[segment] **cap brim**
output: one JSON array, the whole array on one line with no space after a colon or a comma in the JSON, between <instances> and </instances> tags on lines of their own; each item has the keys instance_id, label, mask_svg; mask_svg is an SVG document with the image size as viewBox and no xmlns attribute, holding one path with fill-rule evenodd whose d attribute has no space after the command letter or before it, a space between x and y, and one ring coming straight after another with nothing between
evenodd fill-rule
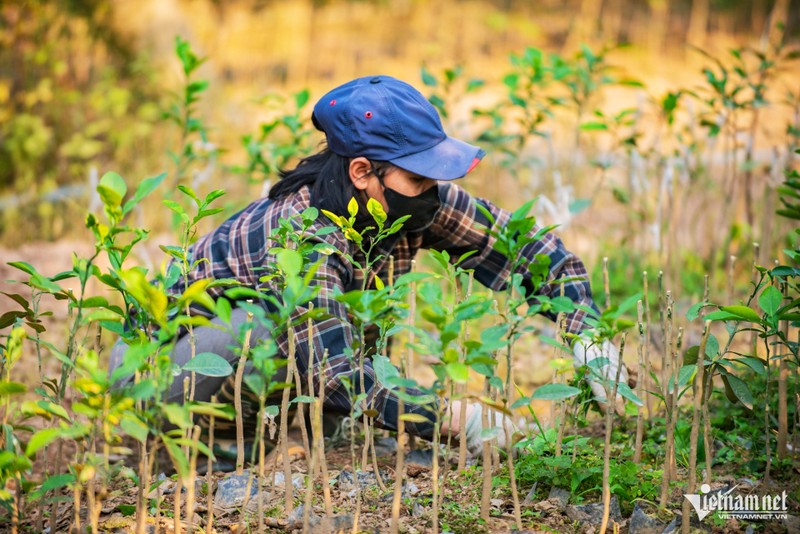
<instances>
[{"instance_id":1,"label":"cap brim","mask_svg":"<svg viewBox=\"0 0 800 534\"><path fill-rule=\"evenodd\" d=\"M453 180L463 177L477 165L485 154L480 148L451 137L446 137L443 141L432 147L417 153L390 160L390 163L420 176L438 180Z\"/></svg>"}]
</instances>

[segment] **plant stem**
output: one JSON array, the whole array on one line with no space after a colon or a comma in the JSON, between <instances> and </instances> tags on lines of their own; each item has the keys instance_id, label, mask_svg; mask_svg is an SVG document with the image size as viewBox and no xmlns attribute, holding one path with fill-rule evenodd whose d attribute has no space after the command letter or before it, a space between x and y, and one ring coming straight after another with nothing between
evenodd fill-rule
<instances>
[{"instance_id":1,"label":"plant stem","mask_svg":"<svg viewBox=\"0 0 800 534\"><path fill-rule=\"evenodd\" d=\"M77 480L73 488L73 508L74 513L73 524L73 532L81 532L81 522L80 518L81 504L81 488L80 484ZM18 510L16 506L15 508L12 521L18 522ZM17 482L17 487L21 489L19 482Z\"/></svg>"},{"instance_id":2,"label":"plant stem","mask_svg":"<svg viewBox=\"0 0 800 534\"><path fill-rule=\"evenodd\" d=\"M183 477L179 474L177 478L173 500L173 514L174 532L178 533L182 531L180 526L181 522L181 501L184 485Z\"/></svg>"},{"instance_id":3,"label":"plant stem","mask_svg":"<svg viewBox=\"0 0 800 534\"><path fill-rule=\"evenodd\" d=\"M186 522L187 520L186 532L189 533L193 532L195 499L195 481L198 453L199 451L198 447L200 435L200 426L194 425L192 429L191 439L192 443L191 453L189 465L189 476L186 484Z\"/></svg>"},{"instance_id":4,"label":"plant stem","mask_svg":"<svg viewBox=\"0 0 800 534\"><path fill-rule=\"evenodd\" d=\"M604 284L605 306L606 308L610 308L611 304L610 289L609 277L608 266L608 257L603 257L603 280Z\"/></svg>"},{"instance_id":5,"label":"plant stem","mask_svg":"<svg viewBox=\"0 0 800 534\"><path fill-rule=\"evenodd\" d=\"M702 414L704 429L703 428L704 436L705 468L705 483L710 485L712 478L713 454L713 445L711 433L711 424L709 410L709 402L712 391L712 382L713 376L710 372L703 387L705 398L702 405Z\"/></svg>"},{"instance_id":6,"label":"plant stem","mask_svg":"<svg viewBox=\"0 0 800 534\"><path fill-rule=\"evenodd\" d=\"M436 419L434 426L434 435L432 451L433 452L432 463L432 472L431 476L432 482L432 502L433 506L432 515L432 526L433 534L439 533L439 509L440 505L439 500L439 454L440 432L440 422L441 416L437 409Z\"/></svg>"},{"instance_id":7,"label":"plant stem","mask_svg":"<svg viewBox=\"0 0 800 534\"><path fill-rule=\"evenodd\" d=\"M248 328L245 333L242 348L237 366L234 384L234 406L236 414L236 434L237 448L236 475L243 475L244 455L244 432L242 402L242 383L244 375L246 363L249 351L250 340L252 329ZM252 312L247 312L247 320L248 324L252 319Z\"/></svg>"},{"instance_id":8,"label":"plant stem","mask_svg":"<svg viewBox=\"0 0 800 534\"><path fill-rule=\"evenodd\" d=\"M306 410L305 409L306 403L302 403L298 402L296 407L297 411L297 420L301 421L300 426L305 458L307 459L307 463L311 461L311 451L308 433L305 422L306 421L305 414ZM300 374L296 364L294 368L295 390L298 397L302 396L302 383ZM311 341L309 337L309 347L311 343ZM313 473L309 473L313 477Z\"/></svg>"},{"instance_id":9,"label":"plant stem","mask_svg":"<svg viewBox=\"0 0 800 534\"><path fill-rule=\"evenodd\" d=\"M317 409L315 411L317 430L315 430L316 435L320 436L317 442L318 449L317 451L322 479L323 493L327 517L332 517L333 513L328 471L324 445L322 419L325 393L323 380L319 379L319 390L318 397L315 401ZM328 350L324 349L322 361L320 368L324 368L328 357Z\"/></svg>"},{"instance_id":10,"label":"plant stem","mask_svg":"<svg viewBox=\"0 0 800 534\"><path fill-rule=\"evenodd\" d=\"M788 451L787 447L788 439L788 401L787 383L789 372L787 361L787 355L781 355L779 360L778 381L778 422L777 445L777 456L779 460L784 460L787 456ZM784 343L789 341L789 322L785 320L781 322L781 337ZM786 298L787 288L784 283L783 288L784 297Z\"/></svg>"},{"instance_id":11,"label":"plant stem","mask_svg":"<svg viewBox=\"0 0 800 534\"><path fill-rule=\"evenodd\" d=\"M769 340L768 336L764 335L766 374L765 393L764 397L765 401L764 424L766 463L764 475L764 479L765 483L769 484L772 459L770 421L770 392L770 362L771 354Z\"/></svg>"},{"instance_id":12,"label":"plant stem","mask_svg":"<svg viewBox=\"0 0 800 534\"><path fill-rule=\"evenodd\" d=\"M263 494L265 450L265 437L264 433L265 425L265 407L266 401L264 392L262 391L259 398L258 424L256 433L257 437L256 443L258 444L257 482L257 511L258 515L257 528L259 534L263 534L264 530L264 503Z\"/></svg>"},{"instance_id":13,"label":"plant stem","mask_svg":"<svg viewBox=\"0 0 800 534\"><path fill-rule=\"evenodd\" d=\"M282 457L283 465L285 493L285 505L284 513L288 516L293 510L293 493L292 472L289 454L288 439L288 416L289 398L291 394L291 384L294 374L295 360L296 352L294 331L290 324L287 325L288 337L287 378L287 384L282 393L279 428L281 445L280 452Z\"/></svg>"},{"instance_id":14,"label":"plant stem","mask_svg":"<svg viewBox=\"0 0 800 534\"><path fill-rule=\"evenodd\" d=\"M647 271L643 271L643 294L644 296L643 303L645 315L644 336L643 342L644 352L644 372L639 376L639 380L642 384L643 388L646 389L647 382L650 377L652 367L650 363L650 344L649 342L652 322L649 297L648 282L648 275ZM653 395L647 395L646 399L647 411L647 415L648 419L652 418L653 411L652 402Z\"/></svg>"},{"instance_id":15,"label":"plant stem","mask_svg":"<svg viewBox=\"0 0 800 534\"><path fill-rule=\"evenodd\" d=\"M405 477L404 464L405 451L409 436L406 434L403 416L405 409L405 402L400 398L398 401L397 448L395 470L395 484L392 505L392 512L390 530L393 534L397 534L399 530L400 513L403 485ZM400 355L400 373L403 378L407 378L408 365L413 355L411 347L414 341L414 331L409 329L407 346L408 350ZM415 320L416 300L416 284L412 283L410 288L409 305L409 322L412 326ZM416 262L412 259L410 272L415 272ZM403 387L401 391L405 394L407 388Z\"/></svg>"},{"instance_id":16,"label":"plant stem","mask_svg":"<svg viewBox=\"0 0 800 534\"><path fill-rule=\"evenodd\" d=\"M666 294L666 309L664 325L665 330L663 355L662 390L666 411L666 429L665 452L660 500L660 506L665 507L667 503L669 489L669 485L672 479L672 459L674 440L672 421L675 415L672 404L672 396L669 388L673 377L672 362L672 306L669 290Z\"/></svg>"},{"instance_id":17,"label":"plant stem","mask_svg":"<svg viewBox=\"0 0 800 534\"><path fill-rule=\"evenodd\" d=\"M395 470L395 484L392 503L392 512L390 530L391 534L397 534L399 531L399 525L400 511L404 478L404 464L405 448L407 437L405 432L403 416L404 412L404 403L402 399L398 399L397 446Z\"/></svg>"},{"instance_id":18,"label":"plant stem","mask_svg":"<svg viewBox=\"0 0 800 534\"><path fill-rule=\"evenodd\" d=\"M613 384L610 388L607 383L605 387L606 391L606 397L609 401L605 416L605 430L604 453L603 476L602 488L603 500L603 514L599 534L604 534L607 528L610 514L610 501L611 497L610 484L610 467L611 437L615 412L613 399L616 399L619 380L623 365L618 365ZM622 363L623 359L626 337L623 333L620 344L619 361Z\"/></svg>"},{"instance_id":19,"label":"plant stem","mask_svg":"<svg viewBox=\"0 0 800 534\"><path fill-rule=\"evenodd\" d=\"M207 510L206 527L206 534L212 534L213 530L214 511L213 508L213 493L212 489L213 481L213 460L211 454L207 458L206 483L206 490L207 494L206 505ZM208 437L208 447L213 456L215 418L212 412L209 418ZM217 399L216 395L212 395L211 400L213 404L217 404Z\"/></svg>"},{"instance_id":20,"label":"plant stem","mask_svg":"<svg viewBox=\"0 0 800 534\"><path fill-rule=\"evenodd\" d=\"M693 404L693 412L690 441L689 476L687 493L691 494L695 493L697 484L697 445L701 415L701 405L704 395L703 388L704 384L705 360L705 355L707 343L710 332L710 321L705 321L700 346L699 346L695 384L696 389L694 393ZM682 517L690 517L690 504L688 500L684 499L682 510ZM688 534L690 530L690 521L682 521L682 534Z\"/></svg>"},{"instance_id":21,"label":"plant stem","mask_svg":"<svg viewBox=\"0 0 800 534\"><path fill-rule=\"evenodd\" d=\"M491 439L483 441L482 461L483 477L482 484L481 507L481 518L485 521L489 521L491 491L492 489L492 462ZM489 428L489 421L488 412L485 408L481 413L482 421L482 429L485 430ZM488 397L491 387L489 383L489 378L485 376L484 385L484 395Z\"/></svg>"},{"instance_id":22,"label":"plant stem","mask_svg":"<svg viewBox=\"0 0 800 534\"><path fill-rule=\"evenodd\" d=\"M639 346L637 347L638 359L638 395L640 399L644 397L644 388L643 381L647 373L644 362L644 347L646 343L646 334L643 319L643 304L640 299L637 304L637 311L639 334ZM636 432L633 462L637 464L641 462L644 425L644 415L642 406L637 406L637 419Z\"/></svg>"},{"instance_id":23,"label":"plant stem","mask_svg":"<svg viewBox=\"0 0 800 534\"><path fill-rule=\"evenodd\" d=\"M466 467L467 444L465 439L459 439L459 455L457 467L459 473L463 473ZM465 425L467 409L466 397L468 393L468 383L464 383L462 393L462 401L460 405L459 421L462 426ZM474 277L474 271L469 271L468 276L468 280L466 292L466 299L470 298L472 294L472 288ZM462 331L462 341L461 346L465 348L465 343L468 338L468 328L465 321ZM462 349L462 357L464 352Z\"/></svg>"},{"instance_id":24,"label":"plant stem","mask_svg":"<svg viewBox=\"0 0 800 534\"><path fill-rule=\"evenodd\" d=\"M679 327L674 349L672 353L673 361L672 365L673 371L672 381L673 385L671 394L672 396L671 404L673 412L673 416L671 417L672 435L674 439L679 412L678 401L678 393L681 386L678 384L679 372L682 366L682 353L681 353L683 334L683 327ZM676 448L674 442L670 448L671 457L670 460L670 475L672 480L677 480Z\"/></svg>"},{"instance_id":25,"label":"plant stem","mask_svg":"<svg viewBox=\"0 0 800 534\"><path fill-rule=\"evenodd\" d=\"M509 471L510 483L514 508L514 514L517 527L517 530L522 530L521 513L519 498L514 467L513 454L513 448L511 432L503 417L502 422L503 429L502 430L505 434L505 439L507 458L507 464ZM510 342L507 347L507 362L506 385L503 397L505 409L509 409L511 402L511 398L513 380L512 353L513 346Z\"/></svg>"},{"instance_id":26,"label":"plant stem","mask_svg":"<svg viewBox=\"0 0 800 534\"><path fill-rule=\"evenodd\" d=\"M139 473L140 481L137 493L136 514L136 525L135 530L136 534L145 534L146 519L148 514L147 505L147 489L149 486L149 476L150 472L147 451L147 438L139 445ZM51 527L51 532L55 531Z\"/></svg>"}]
</instances>

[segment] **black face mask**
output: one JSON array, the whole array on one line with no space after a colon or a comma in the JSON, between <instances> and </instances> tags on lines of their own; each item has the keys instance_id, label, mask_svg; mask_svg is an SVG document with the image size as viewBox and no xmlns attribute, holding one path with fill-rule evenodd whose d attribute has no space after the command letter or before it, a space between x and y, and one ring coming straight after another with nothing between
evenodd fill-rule
<instances>
[{"instance_id":1,"label":"black face mask","mask_svg":"<svg viewBox=\"0 0 800 534\"><path fill-rule=\"evenodd\" d=\"M429 227L433 222L434 218L440 207L441 203L439 197L437 184L417 196L406 196L384 185L384 196L389 208L387 224L389 224L406 215L412 216L404 222L402 229L406 231L415 232L421 231Z\"/></svg>"}]
</instances>

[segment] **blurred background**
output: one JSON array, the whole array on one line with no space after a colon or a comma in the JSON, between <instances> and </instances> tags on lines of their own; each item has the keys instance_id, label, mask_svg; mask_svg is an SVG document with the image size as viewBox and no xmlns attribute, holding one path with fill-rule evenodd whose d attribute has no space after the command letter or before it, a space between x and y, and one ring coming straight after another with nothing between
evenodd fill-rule
<instances>
[{"instance_id":1,"label":"blurred background","mask_svg":"<svg viewBox=\"0 0 800 534\"><path fill-rule=\"evenodd\" d=\"M91 236L82 223L87 212L102 209L93 192L99 176L115 170L133 187L145 178L167 171L169 177L157 195L133 214L134 224L151 229L151 243L141 249L137 261L156 269L164 259L156 244L175 242L175 225L159 199L172 196L175 183L185 183L202 192L224 187L224 213L206 222L202 231L266 192L278 170L319 147L322 138L309 124L310 107L327 90L354 77L382 73L405 79L432 99L451 134L481 145L490 155L464 182L466 188L512 210L538 194L536 212L543 224L556 224L567 245L588 263L596 287L603 288L601 265L608 256L612 293L631 294L640 287L641 271L664 272L666 284L689 305L703 291L703 276L710 274L713 293L728 296L734 283L747 284L754 262L767 265L779 257L792 222L774 216L781 205L777 189L794 166L800 121L800 72L796 59L800 16L800 0L437 0L139 0L5 1L0 4L0 255L6 261L25 259L49 275L71 266L70 252L92 250ZM3 281L15 275L0 269Z\"/></svg>"}]
</instances>

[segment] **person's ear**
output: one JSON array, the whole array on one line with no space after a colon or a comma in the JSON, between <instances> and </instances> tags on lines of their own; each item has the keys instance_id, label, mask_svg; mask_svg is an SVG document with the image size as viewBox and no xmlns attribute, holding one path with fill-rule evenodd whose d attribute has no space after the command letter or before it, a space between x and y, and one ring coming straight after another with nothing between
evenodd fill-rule
<instances>
[{"instance_id":1,"label":"person's ear","mask_svg":"<svg viewBox=\"0 0 800 534\"><path fill-rule=\"evenodd\" d=\"M355 188L362 191L366 190L373 173L372 163L366 157L357 157L352 159L351 160L349 166L349 176Z\"/></svg>"}]
</instances>

